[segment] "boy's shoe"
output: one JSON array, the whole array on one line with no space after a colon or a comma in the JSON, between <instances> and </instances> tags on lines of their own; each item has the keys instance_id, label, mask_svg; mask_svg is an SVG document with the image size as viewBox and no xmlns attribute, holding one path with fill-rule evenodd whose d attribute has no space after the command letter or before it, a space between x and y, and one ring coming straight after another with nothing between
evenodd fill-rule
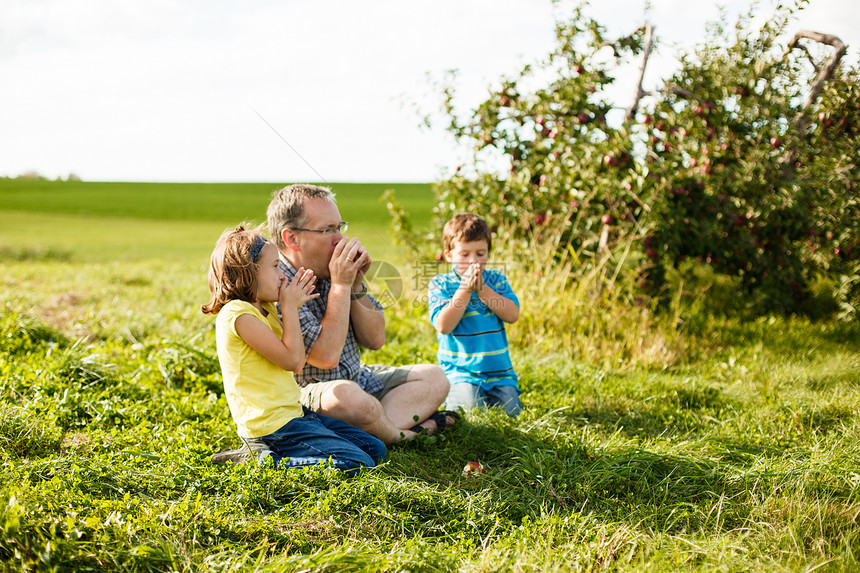
<instances>
[{"instance_id":1,"label":"boy's shoe","mask_svg":"<svg viewBox=\"0 0 860 573\"><path fill-rule=\"evenodd\" d=\"M224 449L212 454L210 457L213 463L218 464L223 464L229 462L236 464L242 464L247 462L252 459L259 459L260 454L264 454L270 450L264 443L255 441L245 441L238 449Z\"/></svg>"}]
</instances>

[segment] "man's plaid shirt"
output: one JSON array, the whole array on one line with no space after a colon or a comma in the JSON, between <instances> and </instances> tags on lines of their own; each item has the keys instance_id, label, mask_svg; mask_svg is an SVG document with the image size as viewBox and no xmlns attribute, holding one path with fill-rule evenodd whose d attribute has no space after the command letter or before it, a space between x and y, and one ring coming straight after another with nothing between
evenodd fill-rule
<instances>
[{"instance_id":1,"label":"man's plaid shirt","mask_svg":"<svg viewBox=\"0 0 860 573\"><path fill-rule=\"evenodd\" d=\"M383 385L377 376L361 364L360 349L354 335L351 319L348 331L338 366L332 369L321 369L306 363L302 370L295 376L299 386L303 387L309 384L334 380L353 380L368 393L373 394L381 390ZM320 296L307 302L299 308L298 312L306 356L316 341L322 329L320 322L325 315L331 280L317 278L316 291ZM293 280L297 271L284 257L280 255L280 268L289 281ZM382 306L369 294L365 297L382 312Z\"/></svg>"}]
</instances>

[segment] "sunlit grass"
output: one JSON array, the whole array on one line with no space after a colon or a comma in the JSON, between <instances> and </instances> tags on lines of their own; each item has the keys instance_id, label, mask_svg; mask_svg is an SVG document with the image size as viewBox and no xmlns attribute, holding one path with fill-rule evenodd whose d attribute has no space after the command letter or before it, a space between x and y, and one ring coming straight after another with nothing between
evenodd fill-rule
<instances>
[{"instance_id":1,"label":"sunlit grass","mask_svg":"<svg viewBox=\"0 0 860 573\"><path fill-rule=\"evenodd\" d=\"M705 312L696 294L671 302L664 315L627 302L626 295L606 288L613 261L591 274L550 262L546 253L532 252L527 259L499 248L498 254L522 302L523 316L508 329L526 410L514 420L497 411L472 411L448 433L392 448L387 463L352 480L324 467L287 472L258 466L213 466L208 454L237 443L215 360L213 321L198 310L207 296L206 267L211 245L227 222L145 220L86 215L18 213L0 233L0 301L0 570L355 571L667 571L686 570L855 571L860 565L860 326L788 317L757 318ZM435 360L435 337L424 302L428 268L435 264L385 248L389 237L380 231L377 260L390 260L403 280L374 279L374 293L399 283L398 299L387 311L387 346L364 355L365 360L401 364ZM467 461L482 461L487 473L467 478L461 471ZM349 228L370 245L374 230Z\"/></svg>"}]
</instances>

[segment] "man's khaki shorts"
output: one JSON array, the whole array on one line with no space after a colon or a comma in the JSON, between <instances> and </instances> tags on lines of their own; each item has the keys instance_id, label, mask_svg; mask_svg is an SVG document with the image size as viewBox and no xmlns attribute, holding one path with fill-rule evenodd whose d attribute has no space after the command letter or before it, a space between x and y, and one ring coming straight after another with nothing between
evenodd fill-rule
<instances>
[{"instance_id":1,"label":"man's khaki shorts","mask_svg":"<svg viewBox=\"0 0 860 573\"><path fill-rule=\"evenodd\" d=\"M383 389L371 395L381 401L390 391L407 382L408 375L411 369L409 366L400 367L396 367L374 364L365 366L377 376L383 384ZM312 410L317 411L321 402L322 397L325 393L336 381L310 383L301 389L301 403Z\"/></svg>"}]
</instances>

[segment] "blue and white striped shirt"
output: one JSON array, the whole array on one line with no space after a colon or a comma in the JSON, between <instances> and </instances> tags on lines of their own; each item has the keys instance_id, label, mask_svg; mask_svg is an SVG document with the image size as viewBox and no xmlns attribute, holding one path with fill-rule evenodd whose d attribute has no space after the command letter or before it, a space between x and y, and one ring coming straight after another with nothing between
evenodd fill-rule
<instances>
[{"instance_id":1,"label":"blue and white striped shirt","mask_svg":"<svg viewBox=\"0 0 860 573\"><path fill-rule=\"evenodd\" d=\"M517 385L518 380L509 355L505 323L473 292L462 319L450 334L437 333L438 345L437 360L452 383L471 383L485 389L505 385ZM428 289L428 303L431 323L452 298L460 286L461 278L453 271L433 277ZM511 300L519 307L519 302L503 273L494 269L487 269L483 276L485 284L497 293Z\"/></svg>"}]
</instances>

